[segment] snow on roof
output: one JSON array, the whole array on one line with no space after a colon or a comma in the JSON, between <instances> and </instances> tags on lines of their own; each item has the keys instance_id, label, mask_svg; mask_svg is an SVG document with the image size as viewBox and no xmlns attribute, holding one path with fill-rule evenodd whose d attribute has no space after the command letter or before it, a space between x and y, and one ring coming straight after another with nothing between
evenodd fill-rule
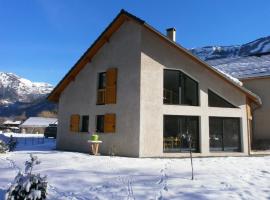
<instances>
[{"instance_id":1,"label":"snow on roof","mask_svg":"<svg viewBox=\"0 0 270 200\"><path fill-rule=\"evenodd\" d=\"M240 79L257 77L266 76L270 76L270 55L264 55L260 56L257 56L239 57L220 59L212 60L208 60L207 63L211 65L220 71L221 71L234 77Z\"/></svg>"},{"instance_id":2,"label":"snow on roof","mask_svg":"<svg viewBox=\"0 0 270 200\"><path fill-rule=\"evenodd\" d=\"M51 124L57 124L58 122L57 118L52 118L36 117L32 117L28 118L22 125L21 123L21 127L48 127L50 123Z\"/></svg>"},{"instance_id":3,"label":"snow on roof","mask_svg":"<svg viewBox=\"0 0 270 200\"><path fill-rule=\"evenodd\" d=\"M20 125L21 123L21 121L15 121L7 120L2 124L7 125Z\"/></svg>"}]
</instances>

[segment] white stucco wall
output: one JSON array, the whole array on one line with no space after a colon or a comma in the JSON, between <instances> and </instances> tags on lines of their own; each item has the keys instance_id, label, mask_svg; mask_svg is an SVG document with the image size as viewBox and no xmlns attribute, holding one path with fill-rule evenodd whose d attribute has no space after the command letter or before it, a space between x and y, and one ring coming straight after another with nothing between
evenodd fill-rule
<instances>
[{"instance_id":1,"label":"white stucco wall","mask_svg":"<svg viewBox=\"0 0 270 200\"><path fill-rule=\"evenodd\" d=\"M91 146L87 142L91 135L85 133L73 133L69 131L69 125L70 115L74 114L89 115L89 129L91 132L95 131L96 125L96 115L102 115L108 113L116 113L116 132L111 134L101 134L101 139L103 143L100 147L101 154L108 154L112 146L115 146L114 150L117 155L134 156L139 156L139 116L140 104L139 104L140 64L140 26L132 21L128 21L123 24L118 31L113 34L109 42L104 45L93 58L91 62L86 65L73 82L71 82L61 95L59 103L59 124L57 142L57 148L59 149L86 152L89 152ZM98 73L103 72L112 67L118 68L117 93L117 104L113 105L96 105L96 100Z\"/></svg>"},{"instance_id":2,"label":"white stucco wall","mask_svg":"<svg viewBox=\"0 0 270 200\"><path fill-rule=\"evenodd\" d=\"M270 140L270 77L266 78L261 78L249 79L243 80L245 87L249 89L259 95L262 100L262 106L255 110L253 114L253 139L258 140L256 139L263 140L265 139Z\"/></svg>"},{"instance_id":3,"label":"white stucco wall","mask_svg":"<svg viewBox=\"0 0 270 200\"><path fill-rule=\"evenodd\" d=\"M189 154L181 153L163 153L163 115L182 115L199 116L200 122L200 145L201 153L195 153L196 156L247 155L248 153L247 121L246 114L246 96L236 88L219 77L194 60L170 46L148 30L143 29L142 33L141 74L141 94L140 99L141 103L140 110L140 156L145 157L165 157L163 156L176 157L186 156ZM163 70L167 68L170 69L179 69L188 75L199 83L199 98L200 106L167 105L163 105ZM209 116L234 117L241 117L241 133L242 153L209 153ZM239 108L212 108L208 107L208 89L212 90Z\"/></svg>"}]
</instances>

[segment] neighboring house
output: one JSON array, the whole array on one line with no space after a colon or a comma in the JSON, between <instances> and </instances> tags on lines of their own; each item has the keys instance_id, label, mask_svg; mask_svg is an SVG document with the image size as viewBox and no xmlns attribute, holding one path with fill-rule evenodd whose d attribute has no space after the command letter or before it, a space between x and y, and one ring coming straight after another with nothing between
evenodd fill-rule
<instances>
[{"instance_id":1,"label":"neighboring house","mask_svg":"<svg viewBox=\"0 0 270 200\"><path fill-rule=\"evenodd\" d=\"M43 134L46 127L47 127L51 124L57 124L58 122L57 118L53 118L37 117L30 117L20 125L22 132L27 133L36 133Z\"/></svg>"},{"instance_id":2,"label":"neighboring house","mask_svg":"<svg viewBox=\"0 0 270 200\"><path fill-rule=\"evenodd\" d=\"M6 120L5 122L4 120L3 126L0 128L6 131L17 132L19 132L20 128L19 127L22 122L23 121L18 121Z\"/></svg>"},{"instance_id":3,"label":"neighboring house","mask_svg":"<svg viewBox=\"0 0 270 200\"><path fill-rule=\"evenodd\" d=\"M258 149L256 148L270 147L270 53L263 53L263 54L237 58L229 59L221 59L209 61L209 63L218 69L223 71L239 79L243 82L244 86L257 94L261 97L262 101L262 105L255 110L253 114L253 128L251 136L252 140L252 144L253 148Z\"/></svg>"},{"instance_id":4,"label":"neighboring house","mask_svg":"<svg viewBox=\"0 0 270 200\"><path fill-rule=\"evenodd\" d=\"M121 12L77 62L47 98L52 101L58 102L58 114L59 118L57 142L57 149L89 152L89 133L98 132L103 142L100 149L102 154L110 154L113 150L116 155L139 157L179 157L188 156L188 135L192 135L192 150L196 156L248 155L250 148L249 139L251 127L252 111L261 105L260 98L242 86L240 81L219 71L196 57L175 42L175 29L167 29L167 36L162 34L144 21L122 10Z\"/></svg>"}]
</instances>

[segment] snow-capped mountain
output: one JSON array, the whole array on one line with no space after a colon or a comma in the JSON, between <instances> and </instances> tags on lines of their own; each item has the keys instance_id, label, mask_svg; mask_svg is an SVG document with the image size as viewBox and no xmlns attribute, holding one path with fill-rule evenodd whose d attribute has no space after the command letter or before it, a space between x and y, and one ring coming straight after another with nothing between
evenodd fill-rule
<instances>
[{"instance_id":1,"label":"snow-capped mountain","mask_svg":"<svg viewBox=\"0 0 270 200\"><path fill-rule=\"evenodd\" d=\"M47 83L37 82L31 82L31 81L24 78L22 78L12 73L8 73L0 72L0 105L7 105L12 104L16 102L29 103L41 97L45 96L51 92L53 88L53 86Z\"/></svg>"},{"instance_id":2,"label":"snow-capped mountain","mask_svg":"<svg viewBox=\"0 0 270 200\"><path fill-rule=\"evenodd\" d=\"M190 49L191 53L192 53L202 59L207 61L208 60L218 59L225 58L230 58L248 56L270 52L270 36L266 37L264 37L248 43L241 45L221 46L209 46L198 48L196 48Z\"/></svg>"},{"instance_id":3,"label":"snow-capped mountain","mask_svg":"<svg viewBox=\"0 0 270 200\"><path fill-rule=\"evenodd\" d=\"M53 111L56 109L56 105L46 100L47 95L52 91L53 87L51 84L39 82L33 82L27 79L18 76L12 73L8 73L0 72L0 117L7 117L25 115L28 117L37 115L41 112L46 110L47 111Z\"/></svg>"}]
</instances>

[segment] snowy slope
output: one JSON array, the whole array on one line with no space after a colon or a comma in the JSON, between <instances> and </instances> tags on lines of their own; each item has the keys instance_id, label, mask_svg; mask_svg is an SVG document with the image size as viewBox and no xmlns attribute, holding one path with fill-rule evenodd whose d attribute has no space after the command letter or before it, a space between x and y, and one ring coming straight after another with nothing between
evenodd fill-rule
<instances>
[{"instance_id":1,"label":"snowy slope","mask_svg":"<svg viewBox=\"0 0 270 200\"><path fill-rule=\"evenodd\" d=\"M241 45L221 46L209 46L197 48L190 49L191 53L192 53L202 59L207 61L208 60L218 59L225 58L230 58L248 56L256 54L262 54L260 53L270 52L270 36L266 37L264 37L248 43L246 44Z\"/></svg>"},{"instance_id":2,"label":"snowy slope","mask_svg":"<svg viewBox=\"0 0 270 200\"><path fill-rule=\"evenodd\" d=\"M47 83L33 82L24 78L22 78L14 74L10 73L8 73L0 72L0 104L5 105L17 102L30 102L42 96L46 95L52 91L53 87L53 86Z\"/></svg>"},{"instance_id":3,"label":"snowy slope","mask_svg":"<svg viewBox=\"0 0 270 200\"><path fill-rule=\"evenodd\" d=\"M47 175L48 179L48 200L143 200L163 200L167 199L174 200L185 199L183 200L214 199L270 199L270 157L233 157L211 158L194 158L194 164L195 180L190 180L191 176L190 159L127 158L123 157L95 156L91 156L87 154L72 152L57 151L53 150L54 146L51 140L45 140L45 144L40 144L36 138L33 146L31 137L28 142L22 142L19 146L17 151L5 154L0 154L0 200L4 195L5 191L13 180L19 170L23 168L25 161L29 159L29 153L33 153L39 157L42 163L33 170L43 175Z\"/></svg>"}]
</instances>

